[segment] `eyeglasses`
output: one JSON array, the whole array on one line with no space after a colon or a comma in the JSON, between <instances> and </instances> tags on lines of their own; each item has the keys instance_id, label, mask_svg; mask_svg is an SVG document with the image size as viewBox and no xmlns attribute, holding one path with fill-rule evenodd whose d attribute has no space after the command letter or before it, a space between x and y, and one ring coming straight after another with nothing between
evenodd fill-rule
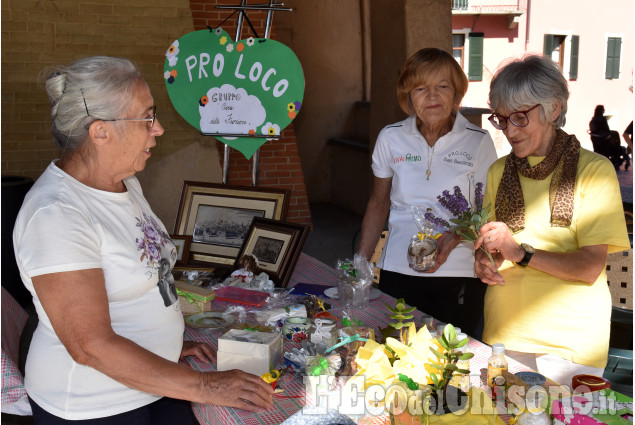
<instances>
[{"instance_id":1,"label":"eyeglasses","mask_svg":"<svg viewBox=\"0 0 635 425\"><path fill-rule=\"evenodd\" d=\"M488 119L494 127L500 130L505 130L507 127L507 120L508 120L517 127L526 127L529 123L528 113L533 110L540 106L540 104L538 104L528 110L524 111L516 111L508 116L503 116L495 113L491 115Z\"/></svg>"},{"instance_id":2,"label":"eyeglasses","mask_svg":"<svg viewBox=\"0 0 635 425\"><path fill-rule=\"evenodd\" d=\"M150 124L147 130L151 130L153 126L156 119L156 106L152 106L152 116L148 118L130 119L118 119L100 120L103 121L107 122L118 121L140 121L149 122Z\"/></svg>"}]
</instances>

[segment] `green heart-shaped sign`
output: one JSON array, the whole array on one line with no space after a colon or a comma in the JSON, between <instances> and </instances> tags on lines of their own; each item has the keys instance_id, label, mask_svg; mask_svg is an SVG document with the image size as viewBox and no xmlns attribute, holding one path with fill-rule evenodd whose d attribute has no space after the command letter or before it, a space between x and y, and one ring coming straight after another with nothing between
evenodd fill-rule
<instances>
[{"instance_id":1,"label":"green heart-shaped sign","mask_svg":"<svg viewBox=\"0 0 635 425\"><path fill-rule=\"evenodd\" d=\"M233 42L227 32L219 28L213 30L204 30L188 33L177 40L167 49L164 71L167 90L171 101L178 113L190 124L206 135L225 134L215 137L244 154L247 159L269 139L263 137L249 137L249 135L276 136L293 120L301 108L304 91L304 78L300 62L291 49L279 42L269 39L254 38Z\"/></svg>"}]
</instances>

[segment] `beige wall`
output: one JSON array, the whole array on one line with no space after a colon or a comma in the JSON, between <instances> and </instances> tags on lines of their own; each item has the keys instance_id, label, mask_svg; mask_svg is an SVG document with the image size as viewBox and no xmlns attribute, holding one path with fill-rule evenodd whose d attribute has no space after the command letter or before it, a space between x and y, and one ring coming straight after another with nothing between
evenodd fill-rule
<instances>
[{"instance_id":1,"label":"beige wall","mask_svg":"<svg viewBox=\"0 0 635 425\"><path fill-rule=\"evenodd\" d=\"M408 57L421 48L433 46L451 50L451 16L449 3L445 0L332 0L328 1L306 0L289 0L284 4L293 8L293 12L277 14L274 21L279 39L295 51L303 65L306 82L303 110L294 121L310 202L337 200L340 205L358 212L364 211L371 183L370 158L375 139L381 128L405 117L396 101L396 84L401 66ZM351 137L355 132L355 101L371 100L370 120L366 125L370 132L369 151L331 146L326 142L333 137ZM344 201L341 193L346 193L349 199ZM341 159L339 155L351 155Z\"/></svg>"},{"instance_id":2,"label":"beige wall","mask_svg":"<svg viewBox=\"0 0 635 425\"><path fill-rule=\"evenodd\" d=\"M292 48L302 63L306 84L302 110L294 122L299 151L303 167L309 200L313 202L330 200L330 168L327 140L331 137L343 136L352 131L353 124L351 117L354 102L363 98L363 83L362 40L360 14L360 1L348 0L287 0L284 5L293 8L293 12L278 12L273 20L279 40Z\"/></svg>"}]
</instances>

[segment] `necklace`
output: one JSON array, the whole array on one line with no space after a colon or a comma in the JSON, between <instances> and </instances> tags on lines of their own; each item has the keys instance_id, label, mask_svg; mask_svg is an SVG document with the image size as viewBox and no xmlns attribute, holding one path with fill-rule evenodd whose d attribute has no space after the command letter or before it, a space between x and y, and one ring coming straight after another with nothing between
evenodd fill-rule
<instances>
[{"instance_id":1,"label":"necklace","mask_svg":"<svg viewBox=\"0 0 635 425\"><path fill-rule=\"evenodd\" d=\"M428 157L428 167L426 172L427 180L429 180L431 173L431 165L434 153L434 149L435 145L433 145L431 149L429 145L428 146L428 151L427 149Z\"/></svg>"}]
</instances>

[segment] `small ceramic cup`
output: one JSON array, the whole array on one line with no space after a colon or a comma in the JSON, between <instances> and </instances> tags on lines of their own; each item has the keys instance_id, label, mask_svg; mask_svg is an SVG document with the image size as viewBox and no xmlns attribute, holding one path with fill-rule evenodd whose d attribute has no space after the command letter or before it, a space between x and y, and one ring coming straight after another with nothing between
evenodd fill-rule
<instances>
[{"instance_id":1,"label":"small ceramic cup","mask_svg":"<svg viewBox=\"0 0 635 425\"><path fill-rule=\"evenodd\" d=\"M310 319L302 317L289 317L285 319L282 329L282 334L288 339L294 342L299 343L304 340L308 339L309 333L309 328L311 327L311 323Z\"/></svg>"}]
</instances>

